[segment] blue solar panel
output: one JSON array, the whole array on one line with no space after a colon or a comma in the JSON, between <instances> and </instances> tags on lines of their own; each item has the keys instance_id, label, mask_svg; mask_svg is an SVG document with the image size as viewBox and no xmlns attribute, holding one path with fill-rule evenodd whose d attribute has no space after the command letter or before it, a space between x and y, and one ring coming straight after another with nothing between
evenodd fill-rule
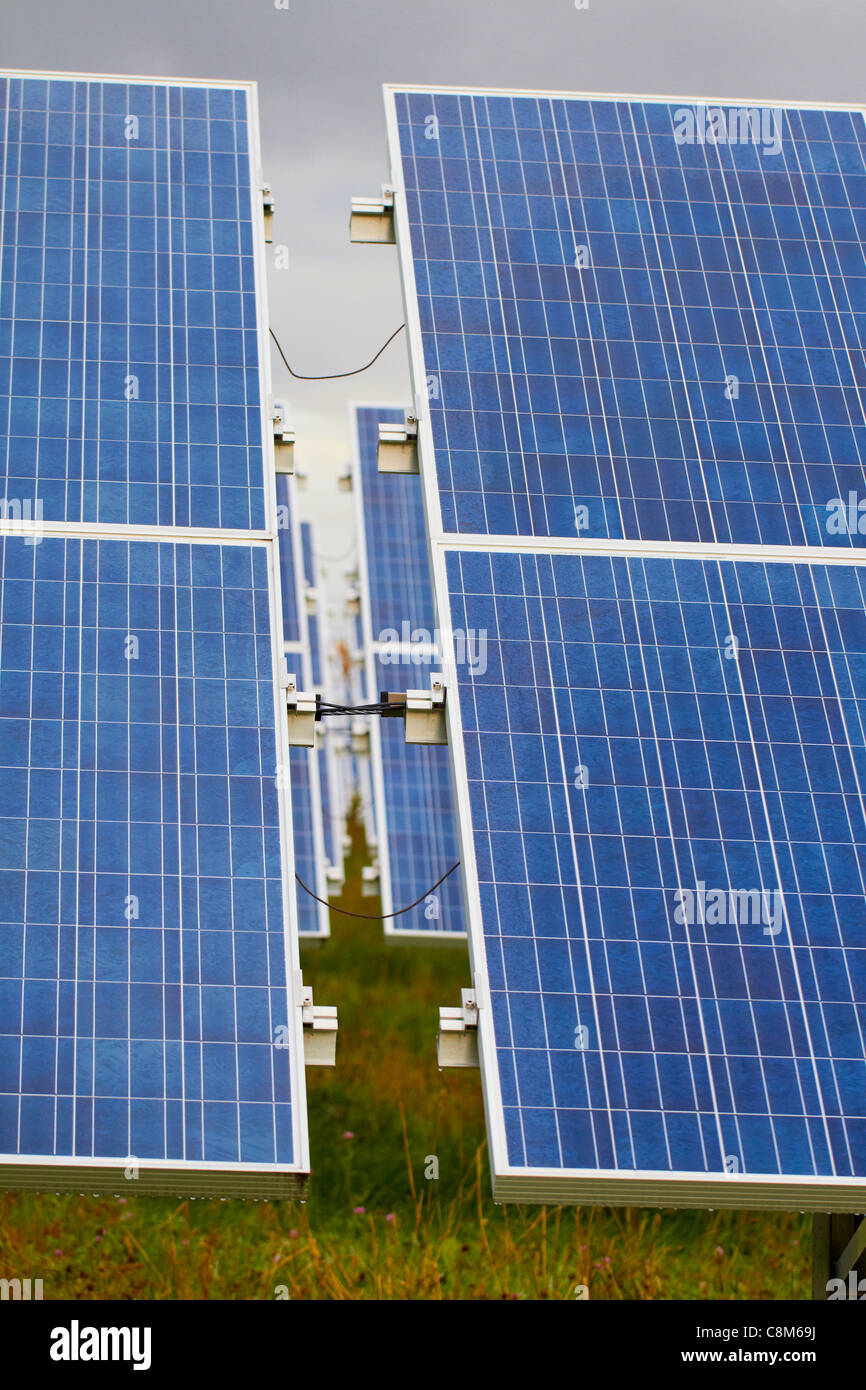
<instances>
[{"instance_id":1,"label":"blue solar panel","mask_svg":"<svg viewBox=\"0 0 866 1390\"><path fill-rule=\"evenodd\" d=\"M382 820L387 832L387 869L390 892L385 912L420 901L417 907L385 926L389 934L446 932L461 935L465 932L462 885L458 870L431 893L431 886L460 859L448 748L441 746L407 745L402 720L381 720L376 752L382 764ZM423 677L417 667L375 662L374 668L379 689L400 690L415 688Z\"/></svg>"},{"instance_id":2,"label":"blue solar panel","mask_svg":"<svg viewBox=\"0 0 866 1390\"><path fill-rule=\"evenodd\" d=\"M313 663L318 660L318 636L301 596L304 591L303 546L303 524L299 522L293 481L287 474L277 474L277 491L280 580L282 589L284 648L288 669L294 673L302 689L309 690L313 682ZM295 869L302 881L318 898L327 899L320 763L316 749L292 747L289 754ZM297 907L299 931L302 937L328 937L329 929L329 910L299 884L297 888Z\"/></svg>"},{"instance_id":3,"label":"blue solar panel","mask_svg":"<svg viewBox=\"0 0 866 1390\"><path fill-rule=\"evenodd\" d=\"M342 805L340 785L335 761L338 726L334 719L321 720L317 728L317 762L327 879L332 887L343 880L343 841L345 829L345 811ZM330 688L329 661L330 655L326 604L323 590L320 586L313 527L309 521L303 521L300 526L305 580L307 584L307 619L312 687L331 700L339 700L338 690Z\"/></svg>"},{"instance_id":4,"label":"blue solar panel","mask_svg":"<svg viewBox=\"0 0 866 1390\"><path fill-rule=\"evenodd\" d=\"M495 1194L498 1198L857 1210L866 1202L866 880L864 697L866 624L858 506L864 491L863 351L866 207L863 111L754 109L735 140L707 138L705 128L733 132L737 109L657 101L394 90L387 95L391 154L406 183L394 202L419 423L421 473L430 525L463 858ZM484 661L473 670L461 657L457 637L485 634ZM848 547L829 564L804 547Z\"/></svg>"},{"instance_id":5,"label":"blue solar panel","mask_svg":"<svg viewBox=\"0 0 866 1390\"><path fill-rule=\"evenodd\" d=\"M866 771L862 702L866 692L865 575L852 567L451 552L447 576L455 616L490 628L487 672L460 687L460 705L509 1160L515 1166L722 1174L732 1158L744 1174L866 1177L864 874L866 847L861 778ZM737 658L725 659L731 634L740 643Z\"/></svg>"},{"instance_id":6,"label":"blue solar panel","mask_svg":"<svg viewBox=\"0 0 866 1390\"><path fill-rule=\"evenodd\" d=\"M281 775L288 758L279 670L273 475L262 364L262 228L254 88L248 85L0 75L0 913L0 1186L101 1190L135 1180L137 1191L211 1195L286 1196L302 1192L309 1167L288 800Z\"/></svg>"},{"instance_id":7,"label":"blue solar panel","mask_svg":"<svg viewBox=\"0 0 866 1390\"><path fill-rule=\"evenodd\" d=\"M0 83L4 149L0 294L0 413L6 438L0 458L0 490L7 499L39 508L46 520L264 529L265 521L258 322L254 269L249 95L245 88L170 85L162 83L2 77Z\"/></svg>"},{"instance_id":8,"label":"blue solar panel","mask_svg":"<svg viewBox=\"0 0 866 1390\"><path fill-rule=\"evenodd\" d=\"M276 1029L287 1027L293 1006L286 959L278 801L273 772L277 760L267 549L256 547L43 538L38 544L0 537L0 902L0 1151L49 1168L62 1156L79 1166L135 1155L142 1164L142 1187L160 1184L152 1166L291 1165L294 1156L289 1051L273 1047ZM232 1190L230 1171L216 1179L224 1191ZM19 1185L6 1157L3 1180Z\"/></svg>"},{"instance_id":9,"label":"blue solar panel","mask_svg":"<svg viewBox=\"0 0 866 1390\"><path fill-rule=\"evenodd\" d=\"M362 622L370 625L365 635L365 664L371 688L398 691L427 686L435 661L436 624L421 486L417 477L380 474L377 468L378 423L403 421L405 411L356 406L354 416L356 452L355 473L362 596ZM466 932L460 874L454 873L432 893L427 891L460 859L448 751L445 747L406 745L403 721L374 719L371 730L375 819L380 832L378 853L384 914L418 903L417 907L386 923L386 934L394 936L440 933L460 936Z\"/></svg>"},{"instance_id":10,"label":"blue solar panel","mask_svg":"<svg viewBox=\"0 0 866 1390\"><path fill-rule=\"evenodd\" d=\"M428 389L442 528L461 533L663 540L861 546L860 513L847 525L836 502L866 501L863 345L866 338L866 125L861 111L766 109L761 141L681 143L683 103L398 91L394 96L393 155L405 181L405 212L423 358L415 370Z\"/></svg>"},{"instance_id":11,"label":"blue solar panel","mask_svg":"<svg viewBox=\"0 0 866 1390\"><path fill-rule=\"evenodd\" d=\"M383 634L397 631L397 640L410 641L412 632L422 629L432 634L436 626L435 609L427 550L427 535L421 491L417 477L379 474L377 467L378 423L403 423L406 412L400 408L357 406L354 413L360 463L360 495L363 508L371 629L374 641L395 640Z\"/></svg>"}]
</instances>

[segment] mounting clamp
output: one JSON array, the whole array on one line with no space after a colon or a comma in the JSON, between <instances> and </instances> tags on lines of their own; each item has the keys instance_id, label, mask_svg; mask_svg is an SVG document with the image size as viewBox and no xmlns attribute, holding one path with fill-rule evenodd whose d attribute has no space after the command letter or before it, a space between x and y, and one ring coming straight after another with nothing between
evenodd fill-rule
<instances>
[{"instance_id":1,"label":"mounting clamp","mask_svg":"<svg viewBox=\"0 0 866 1390\"><path fill-rule=\"evenodd\" d=\"M475 990L463 988L461 992L462 1003L459 1008L441 1007L439 1030L437 1041L437 1055L439 1067L479 1067L479 1059L477 1035L478 1021L478 1011Z\"/></svg>"},{"instance_id":2,"label":"mounting clamp","mask_svg":"<svg viewBox=\"0 0 866 1390\"><path fill-rule=\"evenodd\" d=\"M381 198L353 197L351 201L350 228L350 242L355 243L378 244L395 244L393 193L393 189L383 184Z\"/></svg>"},{"instance_id":3,"label":"mounting clamp","mask_svg":"<svg viewBox=\"0 0 866 1390\"><path fill-rule=\"evenodd\" d=\"M380 473L399 474L419 474L419 467L417 442L418 436L418 424L416 416L408 415L403 424L380 423L378 429L377 469Z\"/></svg>"},{"instance_id":4,"label":"mounting clamp","mask_svg":"<svg viewBox=\"0 0 866 1390\"><path fill-rule=\"evenodd\" d=\"M352 717L351 730L351 752L357 756L367 756L370 752L370 733L368 720L364 715Z\"/></svg>"},{"instance_id":5,"label":"mounting clamp","mask_svg":"<svg viewBox=\"0 0 866 1390\"><path fill-rule=\"evenodd\" d=\"M271 244L273 240L273 226L275 207L275 202L270 185L266 183L261 188L264 220L264 237L266 244Z\"/></svg>"},{"instance_id":6,"label":"mounting clamp","mask_svg":"<svg viewBox=\"0 0 866 1390\"><path fill-rule=\"evenodd\" d=\"M390 708L382 711L383 717L403 717L405 724L405 739L407 744L446 744L448 740L445 712L446 688L441 674L435 673L430 676L431 685L430 690L408 690L404 692L380 692L380 703Z\"/></svg>"},{"instance_id":7,"label":"mounting clamp","mask_svg":"<svg viewBox=\"0 0 866 1390\"><path fill-rule=\"evenodd\" d=\"M292 746L316 747L316 724L319 700L315 692L302 692L297 689L297 683L295 673L287 672L284 677L288 718L288 742Z\"/></svg>"},{"instance_id":8,"label":"mounting clamp","mask_svg":"<svg viewBox=\"0 0 866 1390\"><path fill-rule=\"evenodd\" d=\"M274 437L275 472L290 475L294 473L294 456L295 434L285 424L286 414L284 406L274 401L272 414Z\"/></svg>"},{"instance_id":9,"label":"mounting clamp","mask_svg":"<svg viewBox=\"0 0 866 1390\"><path fill-rule=\"evenodd\" d=\"M354 584L350 584L346 591L345 608L345 612L347 616L360 616L361 608L360 589Z\"/></svg>"},{"instance_id":10,"label":"mounting clamp","mask_svg":"<svg viewBox=\"0 0 866 1390\"><path fill-rule=\"evenodd\" d=\"M314 1004L312 987L304 986L301 980L299 985L303 1027L304 1059L306 1066L335 1066L336 1045L338 1028L337 1008L333 1006L318 1006Z\"/></svg>"},{"instance_id":11,"label":"mounting clamp","mask_svg":"<svg viewBox=\"0 0 866 1390\"><path fill-rule=\"evenodd\" d=\"M378 861L362 868L362 890L361 894L362 898L367 898L377 896L379 891L379 882L380 874Z\"/></svg>"}]
</instances>

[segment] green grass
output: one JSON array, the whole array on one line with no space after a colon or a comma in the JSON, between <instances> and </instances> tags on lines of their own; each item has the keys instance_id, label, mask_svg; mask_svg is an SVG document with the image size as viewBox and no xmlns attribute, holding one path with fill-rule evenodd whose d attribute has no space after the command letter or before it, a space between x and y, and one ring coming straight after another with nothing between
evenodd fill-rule
<instances>
[{"instance_id":1,"label":"green grass","mask_svg":"<svg viewBox=\"0 0 866 1390\"><path fill-rule=\"evenodd\" d=\"M332 914L332 940L304 950L303 969L318 1002L339 1004L338 1067L307 1070L314 1179L307 1204L186 1201L131 1196L112 1199L8 1194L0 1196L0 1277L43 1278L45 1298L226 1299L318 1298L461 1299L571 1299L582 1284L592 1299L808 1298L809 1291L809 1222L797 1215L495 1206L490 1196L478 1071L437 1071L435 1037L439 1004L456 1003L469 975L463 948L404 946L384 941L381 924ZM376 900L359 898L360 871L365 853L361 831L355 823L342 906L375 913ZM430 1155L438 1158L439 1180L424 1176Z\"/></svg>"}]
</instances>

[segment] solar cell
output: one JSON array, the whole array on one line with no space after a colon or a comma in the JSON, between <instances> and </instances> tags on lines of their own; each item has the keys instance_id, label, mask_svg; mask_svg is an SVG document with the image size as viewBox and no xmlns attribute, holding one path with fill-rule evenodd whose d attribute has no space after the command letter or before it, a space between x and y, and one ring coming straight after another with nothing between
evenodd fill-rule
<instances>
[{"instance_id":1,"label":"solar cell","mask_svg":"<svg viewBox=\"0 0 866 1390\"><path fill-rule=\"evenodd\" d=\"M354 407L354 479L362 604L362 623L367 683L371 689L401 691L428 685L435 651L436 625L421 487L417 477L379 474L377 467L378 424L402 421L406 412L400 408ZM372 719L370 730L373 798L379 837L378 852L383 913L387 914L417 902L417 908L385 923L386 936L401 937L442 934L460 938L465 932L462 887L456 872L431 893L430 888L460 859L447 748L407 745L402 721Z\"/></svg>"},{"instance_id":2,"label":"solar cell","mask_svg":"<svg viewBox=\"0 0 866 1390\"><path fill-rule=\"evenodd\" d=\"M498 1198L861 1211L866 1195L866 1006L862 682L866 618L858 511L863 485L864 124L862 110L717 105L659 99L386 89L392 168L400 173L394 202L443 657L494 1188ZM473 671L464 656L468 633L485 634L485 662Z\"/></svg>"}]
</instances>

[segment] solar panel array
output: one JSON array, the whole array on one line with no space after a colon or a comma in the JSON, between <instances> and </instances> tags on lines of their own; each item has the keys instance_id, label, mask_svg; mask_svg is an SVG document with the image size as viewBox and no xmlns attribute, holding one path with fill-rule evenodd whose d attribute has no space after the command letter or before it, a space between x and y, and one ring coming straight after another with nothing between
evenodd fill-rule
<instances>
[{"instance_id":1,"label":"solar panel array","mask_svg":"<svg viewBox=\"0 0 866 1390\"><path fill-rule=\"evenodd\" d=\"M863 787L866 624L858 503L865 496L863 419L866 196L862 110L725 107L655 100L386 89L391 161L403 180L394 198L438 606L449 632L444 661L495 1192L501 1198L861 1210L866 1194L866 980ZM485 669L470 671L456 638L486 633Z\"/></svg>"},{"instance_id":2,"label":"solar panel array","mask_svg":"<svg viewBox=\"0 0 866 1390\"><path fill-rule=\"evenodd\" d=\"M301 1012L293 996L298 944L290 902L289 807L274 778L286 752L278 680L279 594L275 583L272 466L261 435L267 371L259 346L265 328L258 267L263 232L256 188L256 111L250 87L0 75L2 134L0 321L0 770L0 1185L93 1191L104 1187L205 1195L291 1195L308 1171Z\"/></svg>"},{"instance_id":3,"label":"solar panel array","mask_svg":"<svg viewBox=\"0 0 866 1390\"><path fill-rule=\"evenodd\" d=\"M370 689L398 691L428 686L435 663L436 624L421 488L417 477L380 474L377 467L378 424L403 422L404 410L356 405L354 409L354 485L359 542L365 665ZM407 745L402 720L372 720L370 732L374 798L379 836L379 866L383 911L386 915L415 903L419 905L386 923L385 935L398 937L466 934L460 874L454 874L432 892L428 890L460 859L448 753L445 747Z\"/></svg>"}]
</instances>

